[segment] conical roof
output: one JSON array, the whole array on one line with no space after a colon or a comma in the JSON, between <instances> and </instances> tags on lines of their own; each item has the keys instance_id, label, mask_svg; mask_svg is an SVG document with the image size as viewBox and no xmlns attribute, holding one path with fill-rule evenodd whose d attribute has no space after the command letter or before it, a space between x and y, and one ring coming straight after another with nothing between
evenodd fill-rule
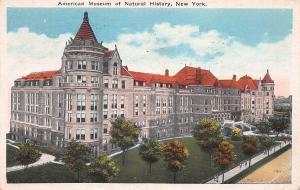
<instances>
[{"instance_id":1,"label":"conical roof","mask_svg":"<svg viewBox=\"0 0 300 190\"><path fill-rule=\"evenodd\" d=\"M85 12L84 15L83 21L75 37L75 40L89 40L93 41L98 42L94 33L89 23L88 14L89 13Z\"/></svg>"},{"instance_id":2,"label":"conical roof","mask_svg":"<svg viewBox=\"0 0 300 190\"><path fill-rule=\"evenodd\" d=\"M269 74L269 73L268 69L267 72L264 77L262 81L262 83L273 83L273 81Z\"/></svg>"}]
</instances>

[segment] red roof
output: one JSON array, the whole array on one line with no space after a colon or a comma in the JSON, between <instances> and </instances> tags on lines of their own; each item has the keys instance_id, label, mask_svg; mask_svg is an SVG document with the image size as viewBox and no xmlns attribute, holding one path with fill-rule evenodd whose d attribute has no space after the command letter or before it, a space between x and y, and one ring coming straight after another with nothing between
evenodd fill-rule
<instances>
[{"instance_id":1,"label":"red roof","mask_svg":"<svg viewBox=\"0 0 300 190\"><path fill-rule=\"evenodd\" d=\"M89 23L88 14L89 13L85 12L84 15L83 21L75 37L75 40L91 40L97 42L97 40L91 27Z\"/></svg>"},{"instance_id":2,"label":"red roof","mask_svg":"<svg viewBox=\"0 0 300 190\"><path fill-rule=\"evenodd\" d=\"M176 83L176 79L175 77L162 75L149 73L145 73L139 72L129 71L130 75L135 79L133 80L145 82L147 86L151 85L151 83L157 83L172 84Z\"/></svg>"},{"instance_id":3,"label":"red roof","mask_svg":"<svg viewBox=\"0 0 300 190\"><path fill-rule=\"evenodd\" d=\"M127 66L122 66L121 69L121 75L126 76L131 76L131 77L133 76L129 73L128 68Z\"/></svg>"},{"instance_id":4,"label":"red roof","mask_svg":"<svg viewBox=\"0 0 300 190\"><path fill-rule=\"evenodd\" d=\"M175 74L174 76L178 81L181 85L197 85L210 86L214 86L218 79L213 75L210 71L198 68L186 66L185 67Z\"/></svg>"},{"instance_id":5,"label":"red roof","mask_svg":"<svg viewBox=\"0 0 300 190\"><path fill-rule=\"evenodd\" d=\"M268 70L267 71L267 72L264 77L262 81L262 83L273 83L273 81L270 76Z\"/></svg>"},{"instance_id":6,"label":"red roof","mask_svg":"<svg viewBox=\"0 0 300 190\"><path fill-rule=\"evenodd\" d=\"M50 79L54 77L55 76L59 75L62 72L59 70L54 70L56 71L51 71L35 72L31 73L23 77L22 78L22 79L27 80L35 80L46 79Z\"/></svg>"},{"instance_id":7,"label":"red roof","mask_svg":"<svg viewBox=\"0 0 300 190\"><path fill-rule=\"evenodd\" d=\"M114 51L112 50L110 51L108 51L104 52L104 57L111 57L113 55Z\"/></svg>"},{"instance_id":8,"label":"red roof","mask_svg":"<svg viewBox=\"0 0 300 190\"><path fill-rule=\"evenodd\" d=\"M232 80L219 80L219 82L222 88L235 88L240 89L239 83L235 80L231 79Z\"/></svg>"},{"instance_id":9,"label":"red roof","mask_svg":"<svg viewBox=\"0 0 300 190\"><path fill-rule=\"evenodd\" d=\"M246 86L248 86L249 90L257 90L258 87L257 86L256 80L254 80L249 76L246 75L242 77L237 81L239 85L241 91L244 91Z\"/></svg>"}]
</instances>

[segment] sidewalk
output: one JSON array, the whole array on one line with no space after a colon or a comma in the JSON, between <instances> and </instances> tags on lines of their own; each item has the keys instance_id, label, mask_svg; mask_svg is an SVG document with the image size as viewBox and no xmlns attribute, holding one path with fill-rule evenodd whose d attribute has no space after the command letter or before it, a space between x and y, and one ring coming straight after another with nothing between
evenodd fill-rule
<instances>
[{"instance_id":1,"label":"sidewalk","mask_svg":"<svg viewBox=\"0 0 300 190\"><path fill-rule=\"evenodd\" d=\"M240 173L249 168L249 162L248 160L244 162L242 162L242 165L239 165L224 173L224 181L226 181L230 179L236 175ZM268 154L266 153L262 153L256 156L251 159L251 165L250 167L267 157L268 157ZM274 147L271 148L269 152L269 156L281 149L289 145L289 144L287 141L286 143L281 141L281 147L280 149L280 145L278 145ZM219 175L207 182L205 183L210 184L218 184L222 183L222 175L223 174Z\"/></svg>"},{"instance_id":2,"label":"sidewalk","mask_svg":"<svg viewBox=\"0 0 300 190\"><path fill-rule=\"evenodd\" d=\"M29 165L28 164L28 168L37 166L42 165L47 163L52 162L55 160L55 156L53 156L48 154L42 153L42 154L39 160L36 162ZM9 172L21 170L25 169L25 166L23 165L16 165L18 166L14 166L6 168L6 172ZM20 148L16 146L9 143L6 144L13 147L14 147L18 149Z\"/></svg>"}]
</instances>

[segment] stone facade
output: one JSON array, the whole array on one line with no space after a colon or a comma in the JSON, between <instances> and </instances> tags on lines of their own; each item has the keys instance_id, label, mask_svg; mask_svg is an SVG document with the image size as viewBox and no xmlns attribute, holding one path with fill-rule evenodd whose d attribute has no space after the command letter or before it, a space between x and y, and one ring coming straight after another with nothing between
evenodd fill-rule
<instances>
[{"instance_id":1,"label":"stone facade","mask_svg":"<svg viewBox=\"0 0 300 190\"><path fill-rule=\"evenodd\" d=\"M272 116L273 112L274 84L270 77L268 71L263 80L254 80L247 76L241 77L238 81L235 76L230 80L218 80L210 71L199 68L185 67L172 77L167 70L164 75L136 72L130 70L124 66L116 46L114 50L109 50L98 42L89 24L87 13L85 13L83 22L75 38L68 41L62 56L62 65L59 70L33 73L16 80L12 89L11 132L12 138L24 142L29 139L40 145L51 145L62 147L73 139L77 140L90 146L95 156L101 154L106 154L117 149L115 145L109 143L110 137L109 133L111 126L111 121L118 117L126 118L142 129L140 138L160 139L164 138L191 134L193 124L198 120L205 117L210 117L222 123L225 120L238 120L253 121Z\"/></svg>"}]
</instances>

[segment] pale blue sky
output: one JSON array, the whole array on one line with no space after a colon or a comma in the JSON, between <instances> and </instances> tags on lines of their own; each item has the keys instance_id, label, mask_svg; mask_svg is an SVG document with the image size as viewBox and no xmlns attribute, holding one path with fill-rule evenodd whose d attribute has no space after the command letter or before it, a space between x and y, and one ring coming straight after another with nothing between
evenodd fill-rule
<instances>
[{"instance_id":1,"label":"pale blue sky","mask_svg":"<svg viewBox=\"0 0 300 190\"><path fill-rule=\"evenodd\" d=\"M154 24L167 22L173 25L178 25L187 24L199 26L201 32L205 32L211 30L216 30L222 34L235 37L240 42L250 45L255 45L260 42L274 42L282 39L290 33L292 29L292 10L288 9L117 9L80 9L53 8L8 8L7 15L8 22L7 24L8 32L15 31L21 27L27 27L31 31L40 34L44 34L50 37L56 37L60 34L65 33L70 33L75 34L82 21L83 14L84 10L89 12L90 22L99 41L110 42L116 39L117 35L121 33L129 33L140 32L151 29Z\"/></svg>"}]
</instances>

